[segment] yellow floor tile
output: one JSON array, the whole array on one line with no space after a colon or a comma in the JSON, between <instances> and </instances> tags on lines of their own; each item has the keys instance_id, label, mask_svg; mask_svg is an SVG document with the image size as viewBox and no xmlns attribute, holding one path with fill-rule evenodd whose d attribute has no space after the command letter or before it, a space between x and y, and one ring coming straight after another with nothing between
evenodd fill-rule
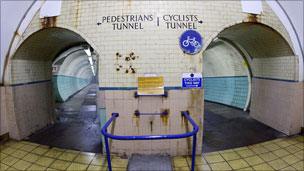
<instances>
[{"instance_id":1,"label":"yellow floor tile","mask_svg":"<svg viewBox=\"0 0 304 171\"><path fill-rule=\"evenodd\" d=\"M281 159L277 159L269 162L267 163L273 167L271 168L275 168L273 169L278 170L288 166L288 164L284 161Z\"/></svg>"},{"instance_id":2,"label":"yellow floor tile","mask_svg":"<svg viewBox=\"0 0 304 171\"><path fill-rule=\"evenodd\" d=\"M7 154L11 154L17 150L15 148L7 147L3 148L5 149L1 149L1 152Z\"/></svg>"},{"instance_id":3,"label":"yellow floor tile","mask_svg":"<svg viewBox=\"0 0 304 171\"><path fill-rule=\"evenodd\" d=\"M9 171L16 171L16 168L12 167L10 167L6 170Z\"/></svg>"},{"instance_id":4,"label":"yellow floor tile","mask_svg":"<svg viewBox=\"0 0 304 171\"><path fill-rule=\"evenodd\" d=\"M277 156L270 152L266 153L264 153L259 155L259 157L263 159L265 161L270 161L274 160L278 158Z\"/></svg>"},{"instance_id":5,"label":"yellow floor tile","mask_svg":"<svg viewBox=\"0 0 304 171\"><path fill-rule=\"evenodd\" d=\"M23 156L23 160L34 163L35 162L41 157L35 154L29 153L24 157Z\"/></svg>"},{"instance_id":6,"label":"yellow floor tile","mask_svg":"<svg viewBox=\"0 0 304 171\"><path fill-rule=\"evenodd\" d=\"M295 146L301 150L304 150L304 143L300 143L293 145Z\"/></svg>"},{"instance_id":7,"label":"yellow floor tile","mask_svg":"<svg viewBox=\"0 0 304 171\"><path fill-rule=\"evenodd\" d=\"M81 151L71 150L65 150L65 152L79 154L80 152Z\"/></svg>"},{"instance_id":8,"label":"yellow floor tile","mask_svg":"<svg viewBox=\"0 0 304 171\"><path fill-rule=\"evenodd\" d=\"M19 160L19 161L15 163L12 167L13 167L19 170L27 170L27 167L28 169L31 165L32 164L28 162L23 160Z\"/></svg>"},{"instance_id":9,"label":"yellow floor tile","mask_svg":"<svg viewBox=\"0 0 304 171\"><path fill-rule=\"evenodd\" d=\"M19 159L11 156L7 156L7 157L0 161L3 163L9 166L11 166L16 163Z\"/></svg>"},{"instance_id":10,"label":"yellow floor tile","mask_svg":"<svg viewBox=\"0 0 304 171\"><path fill-rule=\"evenodd\" d=\"M1 170L6 170L10 167L9 166L2 163L0 163L0 170L3 171Z\"/></svg>"},{"instance_id":11,"label":"yellow floor tile","mask_svg":"<svg viewBox=\"0 0 304 171\"><path fill-rule=\"evenodd\" d=\"M51 149L44 154L44 156L55 158L56 158L64 152L62 151L60 151L56 149L51 148L53 149Z\"/></svg>"},{"instance_id":12,"label":"yellow floor tile","mask_svg":"<svg viewBox=\"0 0 304 171\"><path fill-rule=\"evenodd\" d=\"M279 170L283 171L292 171L296 170L296 169L290 166L288 166L282 169Z\"/></svg>"},{"instance_id":13,"label":"yellow floor tile","mask_svg":"<svg viewBox=\"0 0 304 171\"><path fill-rule=\"evenodd\" d=\"M34 149L31 153L38 154L38 155L42 155L46 153L48 150L49 152L49 148L45 146L38 146L38 147Z\"/></svg>"},{"instance_id":14,"label":"yellow floor tile","mask_svg":"<svg viewBox=\"0 0 304 171\"><path fill-rule=\"evenodd\" d=\"M271 166L266 163L262 163L264 164L258 164L260 165L253 166L253 169L257 171L270 171L274 170Z\"/></svg>"},{"instance_id":15,"label":"yellow floor tile","mask_svg":"<svg viewBox=\"0 0 304 171\"><path fill-rule=\"evenodd\" d=\"M90 171L107 171L107 167L102 166L90 165L89 166L87 170Z\"/></svg>"},{"instance_id":16,"label":"yellow floor tile","mask_svg":"<svg viewBox=\"0 0 304 171\"><path fill-rule=\"evenodd\" d=\"M79 153L85 155L90 156L95 156L95 153L87 152L81 152Z\"/></svg>"},{"instance_id":17,"label":"yellow floor tile","mask_svg":"<svg viewBox=\"0 0 304 171\"><path fill-rule=\"evenodd\" d=\"M40 157L35 163L42 166L48 167L54 160L54 159L47 157Z\"/></svg>"},{"instance_id":18,"label":"yellow floor tile","mask_svg":"<svg viewBox=\"0 0 304 171\"><path fill-rule=\"evenodd\" d=\"M18 149L25 145L25 144L18 142L15 142L8 144L8 146L13 148Z\"/></svg>"},{"instance_id":19,"label":"yellow floor tile","mask_svg":"<svg viewBox=\"0 0 304 171\"><path fill-rule=\"evenodd\" d=\"M290 165L295 163L299 161L300 161L300 159L293 155L290 155L286 156L282 158L280 158Z\"/></svg>"},{"instance_id":20,"label":"yellow floor tile","mask_svg":"<svg viewBox=\"0 0 304 171\"><path fill-rule=\"evenodd\" d=\"M201 155L197 155L199 156L196 156L195 161L195 165L202 165L207 164L207 162ZM192 161L192 157L188 157L186 158L189 166L190 166Z\"/></svg>"},{"instance_id":21,"label":"yellow floor tile","mask_svg":"<svg viewBox=\"0 0 304 171\"><path fill-rule=\"evenodd\" d=\"M258 156L253 156L245 158L244 159L248 164L252 166L263 163L264 161Z\"/></svg>"},{"instance_id":22,"label":"yellow floor tile","mask_svg":"<svg viewBox=\"0 0 304 171\"><path fill-rule=\"evenodd\" d=\"M101 155L95 155L91 163L91 164L100 166L105 164L106 163L107 163L106 157L105 157Z\"/></svg>"},{"instance_id":23,"label":"yellow floor tile","mask_svg":"<svg viewBox=\"0 0 304 171\"><path fill-rule=\"evenodd\" d=\"M239 169L249 167L248 163L244 160L242 159L238 159L236 160L228 161L229 165L233 168L232 169L236 170L234 169Z\"/></svg>"},{"instance_id":24,"label":"yellow floor tile","mask_svg":"<svg viewBox=\"0 0 304 171\"><path fill-rule=\"evenodd\" d=\"M239 155L235 152L230 152L226 153L221 153L222 157L226 160L229 161L230 160L234 160L242 158L239 156L241 155Z\"/></svg>"},{"instance_id":25,"label":"yellow floor tile","mask_svg":"<svg viewBox=\"0 0 304 171\"><path fill-rule=\"evenodd\" d=\"M264 145L264 147L270 151L274 151L275 150L280 149L280 146L276 145L275 143L271 143L271 144Z\"/></svg>"},{"instance_id":26,"label":"yellow floor tile","mask_svg":"<svg viewBox=\"0 0 304 171\"><path fill-rule=\"evenodd\" d=\"M65 150L66 149L56 148L58 147L54 147L50 149L52 149L58 151L64 152Z\"/></svg>"},{"instance_id":27,"label":"yellow floor tile","mask_svg":"<svg viewBox=\"0 0 304 171\"><path fill-rule=\"evenodd\" d=\"M208 166L210 165L204 164L202 165L196 165L195 167L195 171L209 171L212 169Z\"/></svg>"},{"instance_id":28,"label":"yellow floor tile","mask_svg":"<svg viewBox=\"0 0 304 171\"><path fill-rule=\"evenodd\" d=\"M177 167L175 168L180 167L188 167L188 165L187 161L185 157L174 157L173 160L174 167Z\"/></svg>"},{"instance_id":29,"label":"yellow floor tile","mask_svg":"<svg viewBox=\"0 0 304 171\"><path fill-rule=\"evenodd\" d=\"M211 169L216 171L219 170L223 171L232 170L232 169L227 162L218 162L220 163L216 163L210 164Z\"/></svg>"},{"instance_id":30,"label":"yellow floor tile","mask_svg":"<svg viewBox=\"0 0 304 171\"><path fill-rule=\"evenodd\" d=\"M304 142L304 136L296 136L298 137L294 137L294 139L300 142Z\"/></svg>"},{"instance_id":31,"label":"yellow floor tile","mask_svg":"<svg viewBox=\"0 0 304 171\"><path fill-rule=\"evenodd\" d=\"M220 154L225 153L234 152L234 150L233 149L229 149L227 150L219 151Z\"/></svg>"},{"instance_id":32,"label":"yellow floor tile","mask_svg":"<svg viewBox=\"0 0 304 171\"><path fill-rule=\"evenodd\" d=\"M71 162L61 160L56 160L48 167L55 169L61 170L65 170L73 163Z\"/></svg>"},{"instance_id":33,"label":"yellow floor tile","mask_svg":"<svg viewBox=\"0 0 304 171\"><path fill-rule=\"evenodd\" d=\"M280 157L286 156L290 154L287 150L283 149L279 149L272 152L277 156Z\"/></svg>"},{"instance_id":34,"label":"yellow floor tile","mask_svg":"<svg viewBox=\"0 0 304 171\"><path fill-rule=\"evenodd\" d=\"M291 144L287 142L289 141L279 141L281 142L276 142L277 145L283 148L284 148L291 145Z\"/></svg>"},{"instance_id":35,"label":"yellow floor tile","mask_svg":"<svg viewBox=\"0 0 304 171\"><path fill-rule=\"evenodd\" d=\"M30 142L28 141L21 141L19 142L24 144L33 146L38 147L39 145L40 144Z\"/></svg>"},{"instance_id":36,"label":"yellow floor tile","mask_svg":"<svg viewBox=\"0 0 304 171\"><path fill-rule=\"evenodd\" d=\"M80 154L74 159L74 162L86 164L90 164L94 157L94 155L90 155Z\"/></svg>"},{"instance_id":37,"label":"yellow floor tile","mask_svg":"<svg viewBox=\"0 0 304 171\"><path fill-rule=\"evenodd\" d=\"M289 146L285 148L285 149L291 153L295 153L301 150L302 149L297 148L299 147L293 146Z\"/></svg>"},{"instance_id":38,"label":"yellow floor tile","mask_svg":"<svg viewBox=\"0 0 304 171\"><path fill-rule=\"evenodd\" d=\"M291 145L297 144L299 141L296 140L291 138L287 138L289 139L285 139L287 140L285 141Z\"/></svg>"},{"instance_id":39,"label":"yellow floor tile","mask_svg":"<svg viewBox=\"0 0 304 171\"><path fill-rule=\"evenodd\" d=\"M174 171L189 171L191 169L188 167L178 167L174 168Z\"/></svg>"},{"instance_id":40,"label":"yellow floor tile","mask_svg":"<svg viewBox=\"0 0 304 171\"><path fill-rule=\"evenodd\" d=\"M78 153L64 152L57 158L59 159L68 161L72 161L77 157Z\"/></svg>"},{"instance_id":41,"label":"yellow floor tile","mask_svg":"<svg viewBox=\"0 0 304 171\"><path fill-rule=\"evenodd\" d=\"M8 156L7 154L0 152L0 161L4 159L4 158Z\"/></svg>"},{"instance_id":42,"label":"yellow floor tile","mask_svg":"<svg viewBox=\"0 0 304 171\"><path fill-rule=\"evenodd\" d=\"M112 166L115 167L122 167L126 168L128 163L128 159L124 159L117 157L113 157L111 161L112 162Z\"/></svg>"},{"instance_id":43,"label":"yellow floor tile","mask_svg":"<svg viewBox=\"0 0 304 171\"><path fill-rule=\"evenodd\" d=\"M302 150L293 154L301 160L304 160L304 150Z\"/></svg>"},{"instance_id":44,"label":"yellow floor tile","mask_svg":"<svg viewBox=\"0 0 304 171\"><path fill-rule=\"evenodd\" d=\"M248 150L250 148L246 147L240 147L239 148L235 148L232 150L237 152L238 151Z\"/></svg>"},{"instance_id":45,"label":"yellow floor tile","mask_svg":"<svg viewBox=\"0 0 304 171\"><path fill-rule=\"evenodd\" d=\"M26 170L31 171L44 171L48 169L45 167L34 164L33 164Z\"/></svg>"},{"instance_id":46,"label":"yellow floor tile","mask_svg":"<svg viewBox=\"0 0 304 171\"><path fill-rule=\"evenodd\" d=\"M255 170L251 167L247 167L247 168L236 169L239 171L253 171Z\"/></svg>"},{"instance_id":47,"label":"yellow floor tile","mask_svg":"<svg viewBox=\"0 0 304 171\"><path fill-rule=\"evenodd\" d=\"M205 160L209 163L213 163L225 161L224 159L220 154L210 155L209 156L208 154L204 156Z\"/></svg>"},{"instance_id":48,"label":"yellow floor tile","mask_svg":"<svg viewBox=\"0 0 304 171\"><path fill-rule=\"evenodd\" d=\"M79 171L82 170L80 171L85 170L88 168L88 165L84 164L77 163L73 163L66 169L69 171Z\"/></svg>"},{"instance_id":49,"label":"yellow floor tile","mask_svg":"<svg viewBox=\"0 0 304 171\"><path fill-rule=\"evenodd\" d=\"M259 147L254 147L249 149L252 150L254 153L259 154L265 153L269 151L269 150L262 146L257 146Z\"/></svg>"},{"instance_id":50,"label":"yellow floor tile","mask_svg":"<svg viewBox=\"0 0 304 171\"><path fill-rule=\"evenodd\" d=\"M292 168L293 167L298 170L303 171L304 165L304 161L300 161L294 164L292 164Z\"/></svg>"},{"instance_id":51,"label":"yellow floor tile","mask_svg":"<svg viewBox=\"0 0 304 171\"><path fill-rule=\"evenodd\" d=\"M237 151L237 152L241 157L246 158L244 157L249 157L255 155L255 153L248 149L244 149L246 150Z\"/></svg>"},{"instance_id":52,"label":"yellow floor tile","mask_svg":"<svg viewBox=\"0 0 304 171\"><path fill-rule=\"evenodd\" d=\"M216 151L214 152L209 152L202 155L216 155L220 154L220 153Z\"/></svg>"},{"instance_id":53,"label":"yellow floor tile","mask_svg":"<svg viewBox=\"0 0 304 171\"><path fill-rule=\"evenodd\" d=\"M30 152L36 148L38 146L34 146L29 144L25 144L25 145L20 148L20 149L25 151Z\"/></svg>"},{"instance_id":54,"label":"yellow floor tile","mask_svg":"<svg viewBox=\"0 0 304 171\"><path fill-rule=\"evenodd\" d=\"M21 150L17 150L10 155L17 158L22 158L28 154L30 152L28 152Z\"/></svg>"}]
</instances>

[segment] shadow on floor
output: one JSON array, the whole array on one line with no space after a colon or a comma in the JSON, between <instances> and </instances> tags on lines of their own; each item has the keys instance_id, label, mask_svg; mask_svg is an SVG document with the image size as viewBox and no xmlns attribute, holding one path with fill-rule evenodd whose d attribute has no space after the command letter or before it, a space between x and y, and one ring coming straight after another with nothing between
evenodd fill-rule
<instances>
[{"instance_id":1,"label":"shadow on floor","mask_svg":"<svg viewBox=\"0 0 304 171\"><path fill-rule=\"evenodd\" d=\"M102 148L101 139L99 120L97 116L96 107L96 99L97 85L93 84L88 86L76 94L66 102L61 104L57 104L56 110L57 116L57 122L49 127L44 128L29 136L29 141L50 146L55 147L77 150L81 151L98 153L102 152Z\"/></svg>"},{"instance_id":2,"label":"shadow on floor","mask_svg":"<svg viewBox=\"0 0 304 171\"><path fill-rule=\"evenodd\" d=\"M246 146L270 140L280 137L286 136L286 135L271 128L257 121L250 117L248 113L238 109L215 103L207 102L205 101L204 129L203 138L203 153L222 150L239 147Z\"/></svg>"}]
</instances>

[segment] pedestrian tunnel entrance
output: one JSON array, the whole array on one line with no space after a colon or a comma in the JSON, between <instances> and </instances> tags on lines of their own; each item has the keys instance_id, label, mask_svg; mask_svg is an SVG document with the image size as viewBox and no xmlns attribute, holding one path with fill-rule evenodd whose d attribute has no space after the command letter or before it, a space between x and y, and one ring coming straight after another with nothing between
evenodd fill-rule
<instances>
[{"instance_id":1,"label":"pedestrian tunnel entrance","mask_svg":"<svg viewBox=\"0 0 304 171\"><path fill-rule=\"evenodd\" d=\"M99 130L100 126L96 111L96 95L98 88L98 72L97 74L98 55L97 51L93 48L93 44L87 41L79 34L73 31L66 29L53 27L40 30L32 34L23 41L10 60L8 81L11 85L11 100L14 110L12 123L15 121L15 124L10 124L10 136L15 139L21 139L28 138L32 141L47 145L79 150L99 152L101 151ZM93 149L84 149L85 146Z\"/></svg>"}]
</instances>

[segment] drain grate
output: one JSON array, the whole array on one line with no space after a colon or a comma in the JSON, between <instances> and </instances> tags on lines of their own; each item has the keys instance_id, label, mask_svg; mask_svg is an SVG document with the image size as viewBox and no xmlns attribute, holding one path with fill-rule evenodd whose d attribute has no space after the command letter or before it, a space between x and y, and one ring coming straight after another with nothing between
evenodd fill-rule
<instances>
[{"instance_id":1,"label":"drain grate","mask_svg":"<svg viewBox=\"0 0 304 171\"><path fill-rule=\"evenodd\" d=\"M170 156L166 155L149 155L133 154L129 160L128 167L128 171L172 171L172 165Z\"/></svg>"}]
</instances>

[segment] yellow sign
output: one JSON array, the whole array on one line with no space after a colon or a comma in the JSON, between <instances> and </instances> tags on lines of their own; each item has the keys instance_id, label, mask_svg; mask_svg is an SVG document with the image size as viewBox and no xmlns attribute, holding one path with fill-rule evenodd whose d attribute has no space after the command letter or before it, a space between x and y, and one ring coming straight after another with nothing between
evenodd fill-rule
<instances>
[{"instance_id":1,"label":"yellow sign","mask_svg":"<svg viewBox=\"0 0 304 171\"><path fill-rule=\"evenodd\" d=\"M152 76L150 77L138 77L138 95L163 95L164 93L164 78L161 76Z\"/></svg>"}]
</instances>

